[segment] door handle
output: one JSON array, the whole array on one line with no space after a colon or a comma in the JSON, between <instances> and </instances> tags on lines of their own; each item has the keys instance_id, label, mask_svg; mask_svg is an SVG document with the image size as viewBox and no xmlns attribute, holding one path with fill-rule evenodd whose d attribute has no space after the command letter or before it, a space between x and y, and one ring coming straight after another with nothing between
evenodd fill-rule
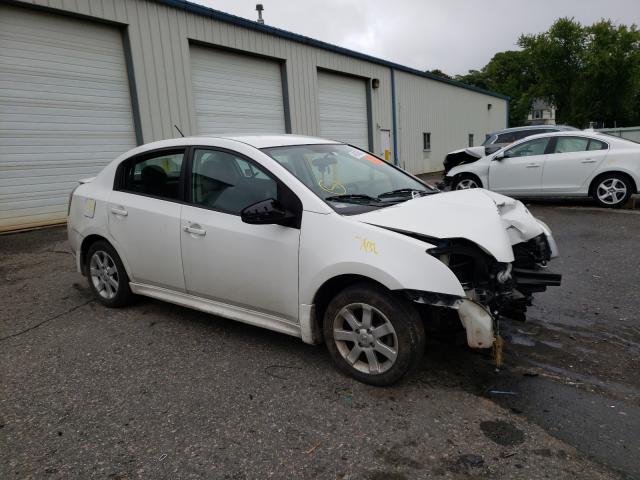
<instances>
[{"instance_id":1,"label":"door handle","mask_svg":"<svg viewBox=\"0 0 640 480\"><path fill-rule=\"evenodd\" d=\"M121 216L126 217L128 214L127 210L122 207L111 207L111 209L110 209L113 214Z\"/></svg>"},{"instance_id":2,"label":"door handle","mask_svg":"<svg viewBox=\"0 0 640 480\"><path fill-rule=\"evenodd\" d=\"M205 236L206 234L206 230L202 229L199 225L195 224L191 224L193 225L185 225L183 228L185 232L192 234L201 236Z\"/></svg>"},{"instance_id":3,"label":"door handle","mask_svg":"<svg viewBox=\"0 0 640 480\"><path fill-rule=\"evenodd\" d=\"M581 163L585 164L596 163L596 160L592 159L584 159L586 160L582 160Z\"/></svg>"},{"instance_id":4,"label":"door handle","mask_svg":"<svg viewBox=\"0 0 640 480\"><path fill-rule=\"evenodd\" d=\"M526 168L535 168L540 167L540 164L536 163L531 163L527 165Z\"/></svg>"}]
</instances>

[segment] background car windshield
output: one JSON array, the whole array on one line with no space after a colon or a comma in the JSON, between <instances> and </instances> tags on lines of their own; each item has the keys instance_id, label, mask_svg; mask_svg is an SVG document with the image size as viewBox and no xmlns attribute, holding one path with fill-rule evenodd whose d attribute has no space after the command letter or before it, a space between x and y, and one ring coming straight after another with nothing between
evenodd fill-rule
<instances>
[{"instance_id":1,"label":"background car windshield","mask_svg":"<svg viewBox=\"0 0 640 480\"><path fill-rule=\"evenodd\" d=\"M321 198L331 201L339 201L330 197L343 196L353 196L349 201L367 201L367 197L385 201L411 198L412 190L427 193L435 191L373 155L351 146L339 144L328 144L326 145L300 145L268 148L263 150L294 175ZM388 193L403 190L395 195Z\"/></svg>"}]
</instances>

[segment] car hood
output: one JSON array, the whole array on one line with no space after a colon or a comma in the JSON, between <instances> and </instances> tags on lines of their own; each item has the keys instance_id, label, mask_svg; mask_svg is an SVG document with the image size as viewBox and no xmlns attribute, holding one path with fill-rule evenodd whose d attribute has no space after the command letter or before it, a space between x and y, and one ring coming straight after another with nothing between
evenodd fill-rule
<instances>
[{"instance_id":1,"label":"car hood","mask_svg":"<svg viewBox=\"0 0 640 480\"><path fill-rule=\"evenodd\" d=\"M464 238L475 243L501 263L514 261L512 245L528 240L543 233L543 228L522 203L514 199L482 189L465 190L435 194L410 200L391 206L351 217L372 225L394 230L443 239L448 238Z\"/></svg>"},{"instance_id":2,"label":"car hood","mask_svg":"<svg viewBox=\"0 0 640 480\"><path fill-rule=\"evenodd\" d=\"M480 158L485 156L485 146L477 146L475 147L470 147L457 150L448 153L447 155L453 155L462 153L466 153L473 157Z\"/></svg>"}]
</instances>

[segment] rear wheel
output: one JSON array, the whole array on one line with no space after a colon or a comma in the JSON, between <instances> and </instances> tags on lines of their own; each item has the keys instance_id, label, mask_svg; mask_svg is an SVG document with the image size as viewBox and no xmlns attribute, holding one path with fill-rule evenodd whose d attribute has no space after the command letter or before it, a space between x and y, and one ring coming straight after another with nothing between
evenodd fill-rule
<instances>
[{"instance_id":1,"label":"rear wheel","mask_svg":"<svg viewBox=\"0 0 640 480\"><path fill-rule=\"evenodd\" d=\"M628 178L623 175L613 173L603 175L597 178L593 185L592 191L592 195L598 204L605 207L618 208L622 206L626 203L633 192L633 188Z\"/></svg>"},{"instance_id":2,"label":"rear wheel","mask_svg":"<svg viewBox=\"0 0 640 480\"><path fill-rule=\"evenodd\" d=\"M90 246L87 253L86 272L90 287L98 301L104 305L110 307L122 307L132 302L133 295L130 289L128 276L120 259L114 248L107 241L97 241Z\"/></svg>"},{"instance_id":3,"label":"rear wheel","mask_svg":"<svg viewBox=\"0 0 640 480\"><path fill-rule=\"evenodd\" d=\"M467 174L463 174L455 178L452 186L452 190L460 190L476 188L482 188L482 183L479 178L474 175Z\"/></svg>"},{"instance_id":4,"label":"rear wheel","mask_svg":"<svg viewBox=\"0 0 640 480\"><path fill-rule=\"evenodd\" d=\"M425 336L423 324L417 312L409 303L395 297L380 287L366 284L359 284L346 289L334 297L326 310L323 327L325 340L329 351L335 363L340 370L362 382L380 386L393 384L418 365L425 348Z\"/></svg>"}]
</instances>

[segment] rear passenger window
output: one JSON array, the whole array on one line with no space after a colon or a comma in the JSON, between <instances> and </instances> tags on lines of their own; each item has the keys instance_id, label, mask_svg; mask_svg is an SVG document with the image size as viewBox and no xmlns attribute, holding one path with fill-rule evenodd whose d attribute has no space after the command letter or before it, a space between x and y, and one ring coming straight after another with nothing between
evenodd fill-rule
<instances>
[{"instance_id":1,"label":"rear passenger window","mask_svg":"<svg viewBox=\"0 0 640 480\"><path fill-rule=\"evenodd\" d=\"M588 149L589 151L598 150L606 150L608 147L606 143L597 140L591 139L589 141Z\"/></svg>"},{"instance_id":2,"label":"rear passenger window","mask_svg":"<svg viewBox=\"0 0 640 480\"><path fill-rule=\"evenodd\" d=\"M556 142L555 153L564 153L579 152L586 151L590 139L579 137L558 137Z\"/></svg>"},{"instance_id":3,"label":"rear passenger window","mask_svg":"<svg viewBox=\"0 0 640 480\"><path fill-rule=\"evenodd\" d=\"M227 213L238 214L245 208L260 201L278 197L278 184L270 175L254 164L240 157L223 151L201 149L195 151L193 158L191 189L192 200L194 204L204 207L222 211Z\"/></svg>"},{"instance_id":4,"label":"rear passenger window","mask_svg":"<svg viewBox=\"0 0 640 480\"><path fill-rule=\"evenodd\" d=\"M132 160L125 164L122 180L121 190L173 200L180 200L180 193L181 171L184 158L184 151L164 153Z\"/></svg>"}]
</instances>

